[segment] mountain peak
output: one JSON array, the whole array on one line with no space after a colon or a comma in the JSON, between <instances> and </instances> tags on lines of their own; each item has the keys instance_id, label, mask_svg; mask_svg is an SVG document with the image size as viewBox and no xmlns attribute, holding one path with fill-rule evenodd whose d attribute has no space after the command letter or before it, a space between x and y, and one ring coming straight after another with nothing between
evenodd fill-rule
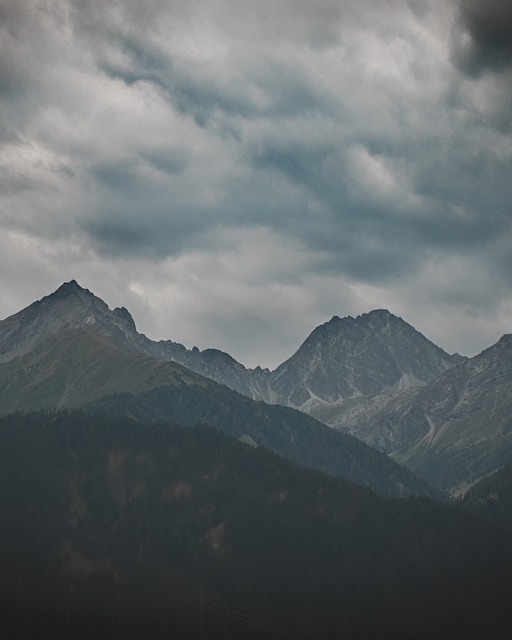
<instances>
[{"instance_id":1,"label":"mountain peak","mask_svg":"<svg viewBox=\"0 0 512 640\"><path fill-rule=\"evenodd\" d=\"M46 300L50 298L56 298L63 299L72 296L80 296L87 295L95 298L94 294L89 290L80 286L76 280L73 279L68 282L65 282L56 289L53 293L46 296L42 299Z\"/></svg>"},{"instance_id":2,"label":"mountain peak","mask_svg":"<svg viewBox=\"0 0 512 640\"><path fill-rule=\"evenodd\" d=\"M4 362L32 351L43 341L69 327L83 327L92 328L102 336L118 336L120 340L125 336L131 336L136 333L135 325L131 316L126 309L118 309L111 311L106 303L87 289L81 287L75 279L64 283L54 292L33 303L28 307L8 318L0 324L0 362Z\"/></svg>"},{"instance_id":3,"label":"mountain peak","mask_svg":"<svg viewBox=\"0 0 512 640\"><path fill-rule=\"evenodd\" d=\"M124 307L116 307L113 311L114 315L125 323L131 330L134 334L136 331L136 326L132 316L128 310Z\"/></svg>"},{"instance_id":4,"label":"mountain peak","mask_svg":"<svg viewBox=\"0 0 512 640\"><path fill-rule=\"evenodd\" d=\"M83 289L74 278L68 282L64 282L59 288L74 288Z\"/></svg>"},{"instance_id":5,"label":"mountain peak","mask_svg":"<svg viewBox=\"0 0 512 640\"><path fill-rule=\"evenodd\" d=\"M316 328L293 356L275 370L271 381L273 397L284 399L286 404L309 411L316 406L341 402L348 398L375 394L385 391L395 391L428 383L460 360L451 356L435 345L400 317L393 315L388 309L376 309L355 318L351 316L340 318L336 315L328 322Z\"/></svg>"},{"instance_id":6,"label":"mountain peak","mask_svg":"<svg viewBox=\"0 0 512 640\"><path fill-rule=\"evenodd\" d=\"M380 319L386 319L391 318L399 320L402 319L392 313L386 309L375 309L368 312L358 315L354 317L349 315L349 316L342 317L335 315L325 324L329 325L332 324L345 323L350 322L350 323L373 319L373 318Z\"/></svg>"},{"instance_id":7,"label":"mountain peak","mask_svg":"<svg viewBox=\"0 0 512 640\"><path fill-rule=\"evenodd\" d=\"M504 346L508 346L512 345L512 334L508 333L502 336L498 342L499 345Z\"/></svg>"},{"instance_id":8,"label":"mountain peak","mask_svg":"<svg viewBox=\"0 0 512 640\"><path fill-rule=\"evenodd\" d=\"M77 281L73 279L68 282L65 282L57 289L55 293L62 292L84 291L88 291L79 285Z\"/></svg>"},{"instance_id":9,"label":"mountain peak","mask_svg":"<svg viewBox=\"0 0 512 640\"><path fill-rule=\"evenodd\" d=\"M362 314L357 316L356 320L360 322L365 322L370 324L375 323L386 325L391 322L397 324L407 324L402 318L392 313L388 310L383 308L378 308Z\"/></svg>"},{"instance_id":10,"label":"mountain peak","mask_svg":"<svg viewBox=\"0 0 512 640\"><path fill-rule=\"evenodd\" d=\"M378 308L365 313L367 314L362 314L362 317L366 316L371 317L380 317L384 318L392 316L397 317L388 310L383 308Z\"/></svg>"},{"instance_id":11,"label":"mountain peak","mask_svg":"<svg viewBox=\"0 0 512 640\"><path fill-rule=\"evenodd\" d=\"M79 285L77 281L73 279L60 285L54 292L44 297L29 307L41 311L46 308L46 313L53 313L58 324L62 324L73 315L76 321L80 316L84 317L92 313L104 313L109 312L108 306L104 301L89 290Z\"/></svg>"}]
</instances>

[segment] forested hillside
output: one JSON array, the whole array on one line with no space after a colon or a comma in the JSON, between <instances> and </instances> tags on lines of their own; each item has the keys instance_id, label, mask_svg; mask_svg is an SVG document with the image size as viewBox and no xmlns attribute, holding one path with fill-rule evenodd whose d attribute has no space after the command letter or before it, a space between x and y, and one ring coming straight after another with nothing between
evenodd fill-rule
<instances>
[{"instance_id":1,"label":"forested hillside","mask_svg":"<svg viewBox=\"0 0 512 640\"><path fill-rule=\"evenodd\" d=\"M255 449L207 427L184 429L166 424L147 426L125 418L92 417L84 413L38 414L8 416L0 420L0 534L2 622L5 637L44 638L276 638L445 639L507 638L512 620L508 599L512 570L512 547L508 536L465 513L423 498L385 499L364 488L292 464L263 448Z\"/></svg>"}]
</instances>

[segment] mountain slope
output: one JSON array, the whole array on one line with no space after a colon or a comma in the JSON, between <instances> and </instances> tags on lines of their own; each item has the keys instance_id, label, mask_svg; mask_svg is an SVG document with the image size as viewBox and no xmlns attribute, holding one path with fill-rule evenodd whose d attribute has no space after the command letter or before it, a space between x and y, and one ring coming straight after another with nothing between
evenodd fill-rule
<instances>
[{"instance_id":1,"label":"mountain slope","mask_svg":"<svg viewBox=\"0 0 512 640\"><path fill-rule=\"evenodd\" d=\"M124 418L116 420L78 413L17 415L0 419L0 597L0 616L3 634L10 638L169 638L186 640L294 638L298 640L348 638L371 640L504 640L509 637L512 615L508 602L512 567L512 547L508 536L465 513L425 499L391 500L377 497L373 492L293 465L268 451L256 450L209 428L182 429L168 424L147 426Z\"/></svg>"},{"instance_id":2,"label":"mountain slope","mask_svg":"<svg viewBox=\"0 0 512 640\"><path fill-rule=\"evenodd\" d=\"M348 398L370 395L385 390L397 390L425 384L464 359L456 354L451 356L432 343L407 323L385 310L376 310L356 318L348 317L342 319L336 316L329 322L316 328L294 355L272 372L270 386L273 399L277 402L309 411L315 407L339 402Z\"/></svg>"},{"instance_id":3,"label":"mountain slope","mask_svg":"<svg viewBox=\"0 0 512 640\"><path fill-rule=\"evenodd\" d=\"M330 425L356 436L375 447L388 453L436 486L445 489L463 489L480 478L494 471L512 459L512 335L505 335L496 344L456 367L450 369L426 386L400 393L376 395L317 410L314 414Z\"/></svg>"},{"instance_id":4,"label":"mountain slope","mask_svg":"<svg viewBox=\"0 0 512 640\"><path fill-rule=\"evenodd\" d=\"M251 397L260 397L259 393L252 391L252 386L265 385L265 373L260 369L248 370L226 353L213 349L200 351L196 348L189 350L179 343L169 341L152 341L144 335L137 332L135 324L128 310L123 307L110 310L106 303L87 289L82 288L76 281L72 280L61 285L56 291L10 317L0 322L0 363L31 352L47 339L58 334L64 329L85 328L107 338L110 342L134 353L163 360L176 362L200 374L213 379Z\"/></svg>"},{"instance_id":5,"label":"mountain slope","mask_svg":"<svg viewBox=\"0 0 512 640\"><path fill-rule=\"evenodd\" d=\"M351 434L375 448L388 454L404 450L418 442L430 429L428 421L425 417L422 409L416 403L416 399L422 388L418 386L407 389L390 391L366 396L350 398L340 402L313 408L309 413L315 418L328 425L345 433Z\"/></svg>"},{"instance_id":6,"label":"mountain slope","mask_svg":"<svg viewBox=\"0 0 512 640\"><path fill-rule=\"evenodd\" d=\"M426 420L430 429L415 446L399 452L395 457L426 478L436 479L436 486L445 488L470 483L494 471L512 459L512 335L505 335L494 345L455 369L448 372L420 391L416 399L417 406L422 408L413 421Z\"/></svg>"},{"instance_id":7,"label":"mountain slope","mask_svg":"<svg viewBox=\"0 0 512 640\"><path fill-rule=\"evenodd\" d=\"M40 343L36 349L25 355L0 364L0 413L4 415L16 411L30 409L74 408L93 401L105 394L142 391L161 385L191 385L197 387L213 383L175 363L152 359L127 351L91 329L79 327L73 328L68 327Z\"/></svg>"},{"instance_id":8,"label":"mountain slope","mask_svg":"<svg viewBox=\"0 0 512 640\"><path fill-rule=\"evenodd\" d=\"M98 334L120 342L126 345L133 343L136 332L134 322L125 308L117 308L111 311L106 304L88 290L81 287L74 280L64 284L53 293L32 304L28 307L0 322L0 362L6 362L16 357L22 356L32 351L45 340L60 333L63 329L80 327L92 329Z\"/></svg>"},{"instance_id":9,"label":"mountain slope","mask_svg":"<svg viewBox=\"0 0 512 640\"><path fill-rule=\"evenodd\" d=\"M446 353L401 319L384 310L377 310L357 317L335 318L314 330L295 354L273 372L262 368L247 369L227 354L214 349L187 349L182 345L169 340L156 342L137 332L133 319L125 308L108 309L108 305L72 280L62 285L57 291L0 323L0 362L28 353L44 340L65 328L89 328L135 353L178 363L254 399L301 409L306 411L353 397L426 384L450 367L463 361L461 356Z\"/></svg>"},{"instance_id":10,"label":"mountain slope","mask_svg":"<svg viewBox=\"0 0 512 640\"><path fill-rule=\"evenodd\" d=\"M4 412L20 406L77 406L98 401L100 397L93 384L89 396L86 389L97 374L92 374L93 362L86 366L91 373L87 381L79 384L70 377L64 387L58 377L64 375L62 366L54 375L38 373L43 378L31 387L33 377L25 373L27 382L13 392L18 357L29 358L24 367L37 367L37 360L45 361L51 340L61 340L63 333L79 330L107 341L111 360L133 358L117 367L117 371L137 371L136 358L156 360L171 367L178 363L254 399L299 408L327 424L357 437L402 462L441 488L452 488L459 483L472 482L505 463L509 454L508 440L502 432L508 429L507 386L502 391L494 390L493 383L497 370L485 367L473 383L468 382L467 401L454 400L470 378L474 359L467 363L459 355L450 356L401 319L384 310L378 310L353 318L335 318L314 330L295 354L273 372L261 369L248 370L229 355L213 349L198 351L170 341L153 341L138 333L129 312L122 307L111 311L104 302L73 281L63 285L55 292L0 323L0 358L5 384L0 389L0 400L4 399ZM118 410L123 402L137 416L143 411L151 418L166 419L165 413L174 402L161 394L151 409L146 394L159 386L155 383L132 382L115 374L116 366L101 370L104 382L101 395L124 394L123 399L105 400L102 405ZM154 362L150 367L173 377L178 370L164 367L159 369ZM73 346L60 358L65 362L73 362ZM50 384L61 384L62 398L54 395ZM487 407L494 393L494 407ZM461 411L466 404L468 409L462 417Z\"/></svg>"},{"instance_id":11,"label":"mountain slope","mask_svg":"<svg viewBox=\"0 0 512 640\"><path fill-rule=\"evenodd\" d=\"M378 492L391 495L430 494L430 489L404 468L355 439L336 432L306 415L288 408L267 405L250 399L172 362L163 361L139 355L123 348L91 329L69 327L45 340L32 352L0 364L0 415L20 410L87 407L91 410L133 416L144 422L173 421L185 425L206 423L255 444L267 447L296 462L372 487Z\"/></svg>"}]
</instances>

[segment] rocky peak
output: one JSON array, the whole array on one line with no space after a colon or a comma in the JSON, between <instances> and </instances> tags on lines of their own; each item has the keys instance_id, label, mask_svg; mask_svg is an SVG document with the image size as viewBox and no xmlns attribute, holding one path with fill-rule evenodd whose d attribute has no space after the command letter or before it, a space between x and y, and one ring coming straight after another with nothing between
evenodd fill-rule
<instances>
[{"instance_id":1,"label":"rocky peak","mask_svg":"<svg viewBox=\"0 0 512 640\"><path fill-rule=\"evenodd\" d=\"M386 321L391 318L395 320L399 320L403 322L401 318L393 314L389 310L382 308L378 308L380 309L375 309L363 314L357 316L357 319L368 320L375 320Z\"/></svg>"},{"instance_id":2,"label":"rocky peak","mask_svg":"<svg viewBox=\"0 0 512 640\"><path fill-rule=\"evenodd\" d=\"M369 312L354 317L348 316L341 318L335 314L327 323L320 325L314 330L312 334L327 332L331 333L335 332L340 333L353 330L360 330L367 327L378 330L380 328L387 327L391 324L397 326L410 326L401 318L396 316L386 309L376 309Z\"/></svg>"},{"instance_id":3,"label":"rocky peak","mask_svg":"<svg viewBox=\"0 0 512 640\"><path fill-rule=\"evenodd\" d=\"M57 297L64 297L70 295L84 293L88 293L92 295L90 291L80 286L76 280L72 279L71 281L63 283L53 294L50 294L50 296Z\"/></svg>"},{"instance_id":4,"label":"rocky peak","mask_svg":"<svg viewBox=\"0 0 512 640\"><path fill-rule=\"evenodd\" d=\"M69 327L80 327L93 328L103 335L122 335L135 332L135 324L127 310L119 309L112 312L104 301L97 297L90 291L80 286L75 279L62 284L55 292L42 298L16 314L0 322L0 363L30 352L45 339L57 334L63 329Z\"/></svg>"},{"instance_id":5,"label":"rocky peak","mask_svg":"<svg viewBox=\"0 0 512 640\"><path fill-rule=\"evenodd\" d=\"M33 307L40 311L49 306L59 306L61 311L64 307L67 309L81 307L85 310L96 307L104 312L109 309L105 302L96 296L89 290L80 286L76 280L72 280L62 284L57 290L34 303L29 308ZM27 310L25 310L19 313L23 313Z\"/></svg>"},{"instance_id":6,"label":"rocky peak","mask_svg":"<svg viewBox=\"0 0 512 640\"><path fill-rule=\"evenodd\" d=\"M386 318L390 316L394 316L392 317L397 318L399 317L391 313L388 309L382 308L378 308L370 311L364 314L362 314L363 316L372 317L377 317Z\"/></svg>"},{"instance_id":7,"label":"rocky peak","mask_svg":"<svg viewBox=\"0 0 512 640\"><path fill-rule=\"evenodd\" d=\"M497 344L498 346L503 347L509 348L512 347L512 334L504 334L500 339Z\"/></svg>"},{"instance_id":8,"label":"rocky peak","mask_svg":"<svg viewBox=\"0 0 512 640\"><path fill-rule=\"evenodd\" d=\"M376 331L389 331L390 329L396 332L417 332L414 328L399 316L395 315L386 309L375 309L371 311L357 316L356 321Z\"/></svg>"},{"instance_id":9,"label":"rocky peak","mask_svg":"<svg viewBox=\"0 0 512 640\"><path fill-rule=\"evenodd\" d=\"M377 309L363 315L341 318L337 316L314 330L294 355L273 372L271 386L275 400L308 411L315 406L339 402L348 398L401 389L428 383L458 361L431 342L402 319L383 309Z\"/></svg>"},{"instance_id":10,"label":"rocky peak","mask_svg":"<svg viewBox=\"0 0 512 640\"><path fill-rule=\"evenodd\" d=\"M132 333L137 333L136 326L132 316L129 312L125 307L116 307L113 311L114 316L120 319Z\"/></svg>"}]
</instances>

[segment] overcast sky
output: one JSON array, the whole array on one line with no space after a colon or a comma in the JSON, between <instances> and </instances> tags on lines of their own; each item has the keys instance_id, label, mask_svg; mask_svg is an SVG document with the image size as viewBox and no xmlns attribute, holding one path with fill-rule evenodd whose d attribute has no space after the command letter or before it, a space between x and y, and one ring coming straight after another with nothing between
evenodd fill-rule
<instances>
[{"instance_id":1,"label":"overcast sky","mask_svg":"<svg viewBox=\"0 0 512 640\"><path fill-rule=\"evenodd\" d=\"M443 348L472 356L512 329L512 7L511 0L261 0L256 3L243 0L0 0L0 318L6 317L73 278L114 306L127 306L141 331L153 338L168 338L191 346L222 348L248 366L274 366L292 354L313 328L334 315L353 315L384 307L408 321Z\"/></svg>"}]
</instances>

